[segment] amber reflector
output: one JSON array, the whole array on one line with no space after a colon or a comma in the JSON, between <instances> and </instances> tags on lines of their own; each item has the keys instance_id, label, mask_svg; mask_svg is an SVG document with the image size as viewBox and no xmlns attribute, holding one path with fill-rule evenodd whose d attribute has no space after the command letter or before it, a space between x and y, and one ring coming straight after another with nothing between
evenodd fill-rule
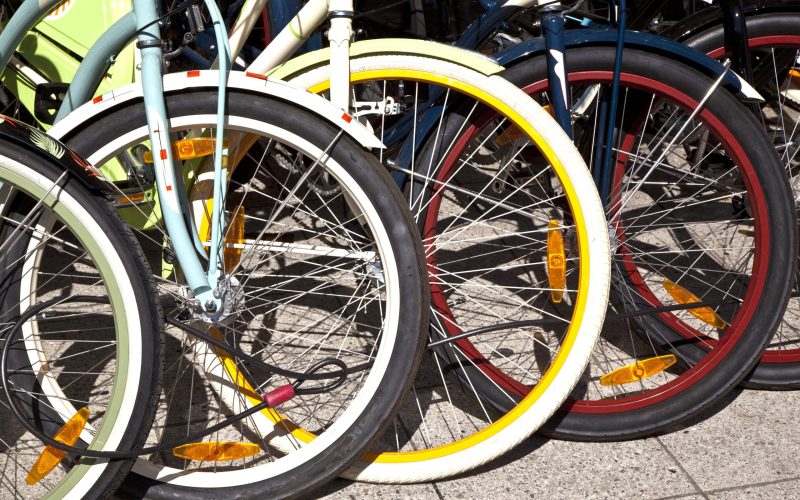
<instances>
[{"instance_id":1,"label":"amber reflector","mask_svg":"<svg viewBox=\"0 0 800 500\"><path fill-rule=\"evenodd\" d=\"M172 145L172 151L174 159L183 160L188 160L201 157L208 156L214 153L215 147L215 139L206 137L192 138L175 141ZM143 159L144 163L153 163L153 156L151 151L146 151L143 155ZM223 146L227 149L227 141L223 141Z\"/></svg>"},{"instance_id":2,"label":"amber reflector","mask_svg":"<svg viewBox=\"0 0 800 500\"><path fill-rule=\"evenodd\" d=\"M666 290L674 300L680 304L688 304L702 302L701 299L683 287L669 280L664 280L663 285ZM704 322L718 329L723 329L727 327L727 323L715 312L709 307L690 308L688 310L692 315Z\"/></svg>"},{"instance_id":3,"label":"amber reflector","mask_svg":"<svg viewBox=\"0 0 800 500\"><path fill-rule=\"evenodd\" d=\"M547 267L551 299L553 303L560 303L563 298L563 292L566 280L566 262L564 248L564 241L561 231L557 228L561 225L556 221L552 219L549 224L549 229L547 239Z\"/></svg>"},{"instance_id":4,"label":"amber reflector","mask_svg":"<svg viewBox=\"0 0 800 500\"><path fill-rule=\"evenodd\" d=\"M638 361L630 365L615 370L599 378L601 386L616 386L638 381L652 376L665 370L677 362L675 355L670 354Z\"/></svg>"},{"instance_id":5,"label":"amber reflector","mask_svg":"<svg viewBox=\"0 0 800 500\"><path fill-rule=\"evenodd\" d=\"M245 222L245 214L243 206L238 206L230 219L228 228L225 235L225 246L223 252L226 271L232 271L239 262L243 251Z\"/></svg>"},{"instance_id":6,"label":"amber reflector","mask_svg":"<svg viewBox=\"0 0 800 500\"><path fill-rule=\"evenodd\" d=\"M122 197L121 201L129 203L139 203L145 200L146 194L145 192L141 192L135 193L126 194Z\"/></svg>"},{"instance_id":7,"label":"amber reflector","mask_svg":"<svg viewBox=\"0 0 800 500\"><path fill-rule=\"evenodd\" d=\"M48 444L41 453L29 472L26 478L27 485L34 485L49 474L63 459L67 454L67 452L54 447ZM82 408L62 426L52 439L67 446L72 446L76 443L88 420L90 413L87 407Z\"/></svg>"},{"instance_id":8,"label":"amber reflector","mask_svg":"<svg viewBox=\"0 0 800 500\"><path fill-rule=\"evenodd\" d=\"M239 442L201 442L182 445L173 449L173 454L177 457L197 461L231 461L246 458L258 454L260 450L259 446L253 443Z\"/></svg>"},{"instance_id":9,"label":"amber reflector","mask_svg":"<svg viewBox=\"0 0 800 500\"><path fill-rule=\"evenodd\" d=\"M237 206L235 211L228 221L229 225L224 238L224 246L223 250L225 271L230 271L236 266L241 258L244 243L245 217L245 212L243 206ZM207 200L205 207L205 212L200 225L200 234L205 236L204 246L209 247L211 236L211 221L213 204L213 200Z\"/></svg>"},{"instance_id":10,"label":"amber reflector","mask_svg":"<svg viewBox=\"0 0 800 500\"><path fill-rule=\"evenodd\" d=\"M499 134L495 142L499 146L503 146L523 137L524 137L524 133L517 127L512 125L506 128L503 132Z\"/></svg>"},{"instance_id":11,"label":"amber reflector","mask_svg":"<svg viewBox=\"0 0 800 500\"><path fill-rule=\"evenodd\" d=\"M507 127L504 131L500 133L495 141L498 146L503 146L508 144L516 140L526 137L524 132L517 127L512 125ZM553 110L551 105L547 105L543 107L550 115L553 115Z\"/></svg>"}]
</instances>

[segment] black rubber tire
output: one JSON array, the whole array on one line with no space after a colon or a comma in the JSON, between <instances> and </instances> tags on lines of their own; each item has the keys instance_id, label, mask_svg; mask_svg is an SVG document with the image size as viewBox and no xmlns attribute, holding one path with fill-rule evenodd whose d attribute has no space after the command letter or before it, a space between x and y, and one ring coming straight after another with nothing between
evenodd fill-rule
<instances>
[{"instance_id":1,"label":"black rubber tire","mask_svg":"<svg viewBox=\"0 0 800 500\"><path fill-rule=\"evenodd\" d=\"M124 491L133 495L154 498L281 498L303 496L337 476L365 452L391 420L403 397L410 388L423 352L425 337L421 334L428 325L429 295L421 243L407 207L391 178L373 156L344 134L328 153L343 166L367 194L389 231L393 253L400 271L400 328L386 376L365 412L335 444L300 467L274 477L239 487L215 488L189 488L159 483L131 473L124 485ZM229 115L238 115L285 128L326 150L338 131L334 126L289 103L238 91L228 91L227 111ZM145 111L141 101L132 101L124 108L103 117L77 133L64 139L66 143L86 157L106 143L106 139L145 125ZM166 97L170 117L178 117L201 113L216 114L217 92L200 91L177 93Z\"/></svg>"},{"instance_id":2,"label":"black rubber tire","mask_svg":"<svg viewBox=\"0 0 800 500\"><path fill-rule=\"evenodd\" d=\"M800 388L800 362L772 362L763 359L741 385L749 388L779 390ZM752 38L785 35L797 36L800 32L800 12L791 11L747 15L748 36ZM704 31L692 34L681 41L691 47L707 54L724 46L724 29L721 24L716 26L708 27ZM670 31L680 32L678 24ZM800 273L800 262L796 271ZM794 287L796 294L798 284Z\"/></svg>"},{"instance_id":3,"label":"black rubber tire","mask_svg":"<svg viewBox=\"0 0 800 500\"><path fill-rule=\"evenodd\" d=\"M797 250L797 226L791 192L774 149L751 114L728 91L718 90L707 103L707 108L729 128L754 165L757 177L753 188L769 194L765 197L770 233L782 235L771 239L766 277L766 291L758 300L755 313L742 335L726 356L704 376L676 395L662 401L631 411L617 410L613 413L595 414L569 412L568 402L541 431L547 435L561 439L603 441L632 439L664 432L701 413L723 397L745 377L755 365L780 320L791 291L791 276ZM638 50L626 49L623 61L623 71L665 83L700 101L712 83L710 79L673 60ZM593 71L610 72L614 65L614 48L594 47L568 49L566 56L570 73ZM530 59L518 63L508 69L503 76L522 88L547 79L546 66L543 59ZM679 335L660 321L652 320L641 326L658 329L658 334L674 338ZM482 389L490 396L493 388L487 386Z\"/></svg>"},{"instance_id":4,"label":"black rubber tire","mask_svg":"<svg viewBox=\"0 0 800 500\"><path fill-rule=\"evenodd\" d=\"M112 243L124 265L134 292L139 314L143 369L132 418L118 449L121 451L141 447L144 443L153 420L160 387L162 367L163 327L160 305L156 299L155 290L151 272L145 261L141 248L129 228L107 201L92 194L77 179L67 178L63 189L80 202L95 219L102 231ZM112 460L89 491L88 498L110 498L122 482L133 464L133 460ZM63 174L57 165L10 143L2 142L0 146L0 155L14 159L54 182ZM19 307L21 269L11 274L5 274L1 285L4 314ZM64 420L46 405L37 405L40 428L51 435L59 429ZM12 220L21 220L29 214L34 201L31 197L17 195L10 202L5 216ZM8 263L19 263L25 254L29 240L20 237L2 254L2 261ZM12 348L9 352L9 367L30 366L30 362L24 350ZM6 241L6 236L12 226L5 226L2 241Z\"/></svg>"}]
</instances>

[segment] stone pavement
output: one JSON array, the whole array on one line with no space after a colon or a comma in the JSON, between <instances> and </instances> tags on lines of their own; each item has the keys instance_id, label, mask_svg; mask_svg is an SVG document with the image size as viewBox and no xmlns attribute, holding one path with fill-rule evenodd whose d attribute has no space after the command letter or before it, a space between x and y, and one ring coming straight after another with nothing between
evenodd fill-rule
<instances>
[{"instance_id":1,"label":"stone pavement","mask_svg":"<svg viewBox=\"0 0 800 500\"><path fill-rule=\"evenodd\" d=\"M428 499L585 498L679 498L683 499L800 498L800 392L771 392L744 390L729 398L729 404L717 413L684 429L659 437L620 443L586 443L564 442L535 437L500 459L466 476L423 485L373 485L337 480L318 493L322 499L358 499L371 498L394 499Z\"/></svg>"}]
</instances>

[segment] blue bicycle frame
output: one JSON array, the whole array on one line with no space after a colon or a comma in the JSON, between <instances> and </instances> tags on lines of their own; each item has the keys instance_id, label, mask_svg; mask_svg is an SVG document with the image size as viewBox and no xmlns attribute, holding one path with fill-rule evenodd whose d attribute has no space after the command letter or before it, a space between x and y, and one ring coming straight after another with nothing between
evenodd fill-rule
<instances>
[{"instance_id":1,"label":"blue bicycle frame","mask_svg":"<svg viewBox=\"0 0 800 500\"><path fill-rule=\"evenodd\" d=\"M703 54L673 40L655 35L626 30L626 0L615 0L619 18L611 20L613 25L600 29L586 29L566 30L561 2L554 2L544 6L541 11L542 39L524 42L494 55L498 62L506 67L521 63L532 57L546 54L550 100L554 116L567 134L573 136L570 115L569 90L566 75L568 65L567 54L570 47L593 45L612 46L616 48L616 57L611 91L604 94L600 103L596 143L593 175L602 199L606 203L610 194L612 140L617 109L622 56L624 47L633 47L669 56L697 69L724 84L736 92L743 92L746 99L757 99L757 94L740 77L723 65ZM493 35L502 24L524 8L517 6L507 6L505 2L492 2L488 0L480 0L486 12L471 24L455 44L460 47L471 49L478 48ZM424 135L425 122L417 125L417 136ZM425 123L435 121L429 118Z\"/></svg>"},{"instance_id":2,"label":"blue bicycle frame","mask_svg":"<svg viewBox=\"0 0 800 500\"><path fill-rule=\"evenodd\" d=\"M612 20L613 25L602 29L588 29L566 30L563 10L560 2L552 2L542 7L540 16L543 34L542 38L522 43L494 55L498 62L504 66L519 64L534 56L546 55L550 101L554 117L568 135L572 136L568 82L566 77L568 48L587 45L603 45L616 47L616 58L611 91L604 93L599 104L598 128L595 143L593 175L603 200L609 200L611 178L611 145L616 117L623 48L630 46L670 56L723 82L735 91L742 91L746 84L739 77L718 62L677 42L663 37L626 30L626 0L618 0L616 4L619 17ZM410 118L401 120L385 133L384 140L387 144L398 144L405 141L396 162L401 166L409 166L411 156L417 151L443 110L434 104L438 94L434 93L422 107L421 117L416 126L415 143L408 138L413 125ZM456 42L456 46L468 49L478 48L488 40L504 22L525 8L517 5L508 7L505 2L480 1L486 12L473 22ZM407 179L403 171L395 171L392 176L401 186ZM293 0L283 0L288 4Z\"/></svg>"}]
</instances>

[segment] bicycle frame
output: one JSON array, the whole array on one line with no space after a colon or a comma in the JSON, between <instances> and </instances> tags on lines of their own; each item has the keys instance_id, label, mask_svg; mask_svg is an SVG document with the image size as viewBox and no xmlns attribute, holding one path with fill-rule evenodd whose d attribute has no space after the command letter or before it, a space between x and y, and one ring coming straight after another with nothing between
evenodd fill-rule
<instances>
[{"instance_id":1,"label":"bicycle frame","mask_svg":"<svg viewBox=\"0 0 800 500\"><path fill-rule=\"evenodd\" d=\"M343 109L349 108L349 42L352 31L353 0L311 0L298 13L247 70L252 73L265 74L289 58L324 21L328 16L332 17L330 63L332 68L331 83L332 102ZM69 93L57 115L60 120L78 104L88 101L101 79L110 60L131 39L139 25L134 14L129 14L117 21L98 41L91 49L77 71ZM176 216L178 212L185 209L177 199L172 203L163 203L170 213L164 217L180 257L195 261L188 265L187 279L196 297L207 299L217 276L210 269L206 277L197 272L201 268L198 255L202 253L202 246L192 224L188 230L184 221ZM545 42L551 78L551 91L561 94L561 99L555 94L553 101L555 113L565 130L570 131L569 118L563 49L565 33L559 3L549 4L545 16L551 19ZM471 25L459 42L462 46L469 40L475 42L491 33L498 22L509 17L520 9L541 5L543 0L511 0L502 4L484 3L488 13ZM231 57L235 57L258 19L266 0L247 0L231 32ZM57 2L53 0L44 7L32 6L28 24L37 19ZM181 178L169 177L164 174L160 178L159 186L175 186L167 181L181 182ZM169 201L176 193L162 192L163 187L159 187L159 198ZM224 226L219 217L212 225L212 232ZM219 195L224 192L222 179L214 191ZM167 152L167 164L171 164L171 148L165 148ZM212 233L212 242L220 243L219 233L215 239ZM17 31L17 38L30 27ZM210 298L217 307L219 303L216 298ZM145 82L146 89L155 82ZM25 5L32 5L32 0L26 0ZM618 38L614 41L620 46L622 42ZM216 163L215 171L221 172ZM218 36L221 30L214 30ZM187 251L193 244L192 252ZM5 53L0 48L0 56ZM603 181L598 178L598 186ZM186 257L187 253L195 258Z\"/></svg>"},{"instance_id":2,"label":"bicycle frame","mask_svg":"<svg viewBox=\"0 0 800 500\"><path fill-rule=\"evenodd\" d=\"M328 35L331 51L330 59L332 69L330 102L344 110L349 109L349 47L352 36L352 18L354 10L353 0L310 0L286 26L276 35L268 46L246 70L252 73L265 74L290 58L305 42L309 35L325 22L326 18L331 17L331 25ZM231 57L235 58L243 46L246 39L259 17L266 4L266 0L247 0L243 6L239 17L231 30L230 40L231 48Z\"/></svg>"},{"instance_id":3,"label":"bicycle frame","mask_svg":"<svg viewBox=\"0 0 800 500\"><path fill-rule=\"evenodd\" d=\"M176 174L169 134L165 133L168 121L163 93L161 40L155 3L151 0L133 0L134 11L113 25L91 50L86 61L80 67L75 77L75 90L61 108L67 109L77 100L75 96L87 91L93 93L106 70L108 64L95 64L98 60L108 62L135 33L139 32L137 47L142 51L142 80L148 125L154 157L157 187L165 223L186 279L194 297L208 314L221 310L222 300L216 290L221 249L222 229L225 225L223 203L214 203L211 230L211 249L208 266L205 270L201 258L203 248L193 224L187 224L184 214L189 213L181 176ZM5 68L16 48L33 25L58 4L61 0L25 0L9 21L0 35L0 67ZM223 46L219 86L220 92L215 162L214 197L221 200L226 187L227 175L222 165L224 153L223 146L224 95L229 67L227 38L218 34L223 30L217 29L219 47ZM220 27L224 26L221 15L213 2L207 1L212 22ZM107 46L97 46L111 40ZM59 111L59 117L66 116Z\"/></svg>"},{"instance_id":4,"label":"bicycle frame","mask_svg":"<svg viewBox=\"0 0 800 500\"><path fill-rule=\"evenodd\" d=\"M331 28L328 35L331 47L330 64L332 69L331 80L331 102L346 110L349 104L349 70L347 50L352 33L353 0L310 0L298 13L273 39L260 55L247 68L248 72L267 74L283 63L297 51L312 33L324 23L327 18L331 17ZM236 57L244 44L244 40L256 22L261 11L266 6L266 0L247 0L243 6L240 15L231 31L232 57ZM552 73L559 83L559 88L566 89L563 59L563 47L558 46L558 33L563 27L563 20L560 15L560 2L547 2L552 26L550 53L552 57ZM524 8L540 5L545 0L521 0L515 7ZM569 128L569 119L567 112L561 112L561 118L565 129ZM502 15L508 17L507 11Z\"/></svg>"},{"instance_id":5,"label":"bicycle frame","mask_svg":"<svg viewBox=\"0 0 800 500\"><path fill-rule=\"evenodd\" d=\"M554 116L568 135L572 134L568 86L566 78L567 61L565 56L567 33L564 28L564 17L561 2L548 2L541 0L510 0L504 3L481 0L486 12L470 26L456 43L458 47L475 48L490 36L501 23L523 9L542 6L542 24L544 36L544 52L547 56L550 98ZM265 74L277 67L296 51L325 19L325 0L310 0L251 65L247 71ZM615 119L622 51L629 35L642 47L652 40L643 41L638 33L630 33L625 30L626 20L625 1L617 1L619 18L614 20L614 29L606 29L598 41L613 43L617 53L612 90L601 104L601 120L603 124L612 123ZM658 39L659 50L700 67L715 78L723 76L726 83L742 91L749 98L758 98L757 94L744 86L740 78L715 61L671 41ZM595 163L595 180L603 199L607 199L610 181L611 148L602 146L610 144L613 127L601 127L597 143ZM244 5L241 13L232 31L237 34L233 46L241 48L245 36L255 23L260 10L265 4L265 0L248 0ZM335 60L333 50L331 56L331 85L333 90L335 79L341 81L347 73L347 67ZM502 62L515 62L526 56L524 52L518 51ZM407 155L416 145L407 143L403 152ZM337 105L343 106L347 102L342 99ZM594 31L588 36L597 37L598 32ZM402 154L399 163L404 163ZM335 12L332 5L329 12Z\"/></svg>"}]
</instances>

